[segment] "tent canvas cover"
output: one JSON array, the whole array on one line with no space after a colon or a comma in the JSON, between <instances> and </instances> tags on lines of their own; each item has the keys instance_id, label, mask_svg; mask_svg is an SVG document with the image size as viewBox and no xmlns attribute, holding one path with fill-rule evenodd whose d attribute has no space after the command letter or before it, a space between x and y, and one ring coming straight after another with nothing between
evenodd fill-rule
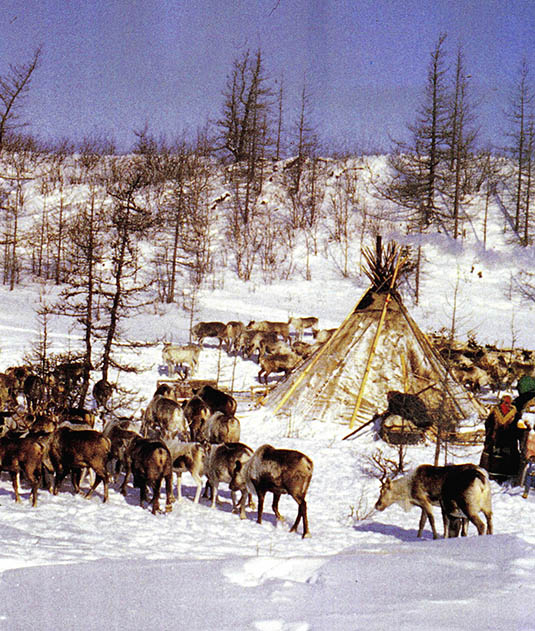
<instances>
[{"instance_id":1,"label":"tent canvas cover","mask_svg":"<svg viewBox=\"0 0 535 631\"><path fill-rule=\"evenodd\" d=\"M485 409L450 373L445 362L410 316L395 289L376 291L372 286L327 343L310 357L277 386L265 399L264 404L273 414L290 416L294 414L313 420L333 421L357 426L372 419L375 414L384 412L388 408L387 393L393 391L416 394L431 413L438 410L457 425L463 420L470 419L476 424L485 413Z\"/></svg>"}]
</instances>

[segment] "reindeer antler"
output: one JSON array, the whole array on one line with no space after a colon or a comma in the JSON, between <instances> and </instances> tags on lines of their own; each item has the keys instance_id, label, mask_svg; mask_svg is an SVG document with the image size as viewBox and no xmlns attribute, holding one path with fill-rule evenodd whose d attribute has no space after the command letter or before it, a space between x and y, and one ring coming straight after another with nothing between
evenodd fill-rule
<instances>
[{"instance_id":1,"label":"reindeer antler","mask_svg":"<svg viewBox=\"0 0 535 631\"><path fill-rule=\"evenodd\" d=\"M399 463L391 459L385 457L381 449L377 449L369 458L370 463L373 471L373 475L380 480L381 484L388 478L397 475L400 471Z\"/></svg>"}]
</instances>

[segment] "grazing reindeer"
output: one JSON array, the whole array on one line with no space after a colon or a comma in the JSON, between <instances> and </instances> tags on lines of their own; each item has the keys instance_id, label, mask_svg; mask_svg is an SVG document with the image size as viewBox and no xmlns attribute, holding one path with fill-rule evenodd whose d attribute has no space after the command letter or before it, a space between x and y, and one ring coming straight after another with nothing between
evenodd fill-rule
<instances>
[{"instance_id":1,"label":"grazing reindeer","mask_svg":"<svg viewBox=\"0 0 535 631\"><path fill-rule=\"evenodd\" d=\"M451 471L446 475L442 487L440 501L445 529L444 536L456 535L456 523L459 518L469 519L476 526L479 535L488 534L492 534L493 530L492 521L492 511L491 492L488 473L479 467L463 467ZM487 529L479 516L479 511L484 513L487 524Z\"/></svg>"},{"instance_id":2,"label":"grazing reindeer","mask_svg":"<svg viewBox=\"0 0 535 631\"><path fill-rule=\"evenodd\" d=\"M205 465L205 473L207 478L207 482L205 490L205 497L211 489L212 509L218 500L218 489L220 482L230 483L233 474L238 460L243 464L249 460L254 453L253 449L242 443L236 442L231 442L218 445L212 445L208 454ZM236 502L236 494L233 490L231 494L233 512L238 510L242 502ZM244 500L244 494L248 496L248 504L250 508L254 508L251 495L245 488L242 492L241 500Z\"/></svg>"},{"instance_id":3,"label":"grazing reindeer","mask_svg":"<svg viewBox=\"0 0 535 631\"><path fill-rule=\"evenodd\" d=\"M24 475L31 485L31 502L33 507L37 505L38 488L41 477L43 462L47 454L48 444L51 434L46 435L42 433L28 433L22 437L14 433L0 438L0 471L7 471L10 475L15 495L15 501L20 503L19 482L20 474Z\"/></svg>"},{"instance_id":4,"label":"grazing reindeer","mask_svg":"<svg viewBox=\"0 0 535 631\"><path fill-rule=\"evenodd\" d=\"M177 498L180 502L182 495L181 474L188 471L197 485L194 502L198 504L202 489L202 476L204 475L205 463L210 447L208 443L192 442L183 442L175 440L165 442L171 454L172 469L177 475Z\"/></svg>"},{"instance_id":5,"label":"grazing reindeer","mask_svg":"<svg viewBox=\"0 0 535 631\"><path fill-rule=\"evenodd\" d=\"M100 432L90 429L73 429L65 425L59 427L54 433L50 445L49 455L55 471L54 494L58 493L61 483L69 472L73 472L73 484L75 492L80 492L80 478L82 469L89 467L96 473L95 481L85 495L88 499L102 480L104 488L103 502L108 501L108 482L109 478L106 466L108 461L111 445L111 441Z\"/></svg>"},{"instance_id":6,"label":"grazing reindeer","mask_svg":"<svg viewBox=\"0 0 535 631\"><path fill-rule=\"evenodd\" d=\"M140 489L139 504L143 508L143 502L147 500L147 484L152 488L152 513L156 514L159 510L159 500L161 485L165 480L166 494L166 512L172 511L172 504L175 500L172 489L172 463L170 451L164 442L157 440L153 440L136 436L130 442L125 455L125 476L120 491L123 495L127 495L127 485L130 474L133 473L133 485Z\"/></svg>"},{"instance_id":7,"label":"grazing reindeer","mask_svg":"<svg viewBox=\"0 0 535 631\"><path fill-rule=\"evenodd\" d=\"M413 506L418 506L422 509L417 537L421 537L426 520L429 520L434 540L438 538L432 509L433 505L439 505L441 500L442 487L446 478L450 474L467 469L480 470L477 466L470 463L465 464L440 466L426 465L421 465L409 474L397 479L386 478L381 481L381 490L375 508L381 512L394 503L400 503L407 511ZM465 534L466 523L463 523L463 534Z\"/></svg>"},{"instance_id":8,"label":"grazing reindeer","mask_svg":"<svg viewBox=\"0 0 535 631\"><path fill-rule=\"evenodd\" d=\"M313 463L311 459L299 451L284 449L276 449L267 444L257 449L251 458L244 464L240 461L236 462L234 472L229 486L232 491L247 490L256 492L258 499L258 506L257 523L261 524L265 495L268 491L273 493L273 500L272 507L277 520L282 520L278 507L281 494L290 494L298 505L298 515L289 532L295 532L301 519L303 520L303 538L310 536L308 525L307 508L305 498L311 479L313 471ZM245 492L240 501L240 518L245 519Z\"/></svg>"}]
</instances>

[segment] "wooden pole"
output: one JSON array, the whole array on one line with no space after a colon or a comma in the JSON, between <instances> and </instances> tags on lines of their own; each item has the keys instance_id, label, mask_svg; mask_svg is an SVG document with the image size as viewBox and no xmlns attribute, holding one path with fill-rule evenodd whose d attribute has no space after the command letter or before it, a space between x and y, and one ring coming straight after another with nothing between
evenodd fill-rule
<instances>
[{"instance_id":1,"label":"wooden pole","mask_svg":"<svg viewBox=\"0 0 535 631\"><path fill-rule=\"evenodd\" d=\"M350 430L354 425L355 420L361 405L363 395L370 369L372 360L374 356L379 337L382 330L388 307L396 280L403 259L400 257L397 261L388 292L385 299L379 322L372 344L363 376L350 422Z\"/></svg>"}]
</instances>

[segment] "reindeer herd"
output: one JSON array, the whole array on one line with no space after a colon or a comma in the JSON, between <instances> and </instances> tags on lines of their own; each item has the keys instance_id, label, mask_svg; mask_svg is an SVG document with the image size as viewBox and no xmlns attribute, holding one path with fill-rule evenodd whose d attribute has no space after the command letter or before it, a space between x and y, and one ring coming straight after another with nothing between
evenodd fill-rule
<instances>
[{"instance_id":1,"label":"reindeer herd","mask_svg":"<svg viewBox=\"0 0 535 631\"><path fill-rule=\"evenodd\" d=\"M258 496L257 522L262 522L264 496L268 492L273 493L273 509L277 519L281 519L277 508L281 494L290 494L298 504L298 517L292 531L303 522L303 538L309 535L305 496L312 476L312 461L300 452L263 445L256 451L240 442L240 422L235 415L237 404L232 395L206 384L187 400L176 400L174 387L160 385L144 409L140 423L132 418L116 417L108 413L101 431L95 428L96 415L90 411L66 406L59 406L52 398L53 388L48 391L46 405L41 406L41 399L26 399L26 410L15 409L22 394L26 395L25 383L30 377L29 373L18 382L12 375L23 375L21 369L8 369L0 378L13 411L3 412L3 426L0 435L0 470L10 474L16 501L20 502L20 479L24 478L31 487L30 499L33 507L37 505L39 487L58 495L65 477L70 476L74 493L81 492L83 476L88 472L92 480L84 496L90 497L102 483L104 503L109 499L109 485L123 476L119 491L126 496L132 486L139 489L140 507L150 500L153 514L158 512L161 489L165 485L165 510L170 511L174 502L182 499L181 474L188 471L196 484L195 503L199 502L205 477L204 494L216 507L220 483L227 483L231 491L234 509L244 520L246 507L254 508L252 492ZM176 476L176 497L174 490L174 476Z\"/></svg>"},{"instance_id":2,"label":"reindeer herd","mask_svg":"<svg viewBox=\"0 0 535 631\"><path fill-rule=\"evenodd\" d=\"M9 472L16 500L20 502L20 478L24 477L31 486L31 505L36 506L40 487L59 494L64 479L70 475L74 493L80 492L84 474L89 471L92 480L85 494L89 498L102 483L104 503L108 500L110 482L116 482L123 476L119 491L126 496L132 487L139 489L139 506L150 501L153 513L158 513L161 488L165 487L165 511L171 511L174 502L182 499L181 475L187 471L196 485L194 503L199 503L202 494L216 508L220 484L227 484L231 494L233 511L246 519L246 508L254 509L253 495L258 499L257 522L261 524L266 492L273 494L272 511L277 519L281 519L278 507L281 494L288 494L297 502L298 514L290 531L296 531L302 523L302 537L309 536L306 496L312 478L313 461L297 450L279 449L267 444L254 449L240 441L240 421L236 416L237 402L230 394L206 384L184 400L178 399L171 385L161 384L146 405L140 421L108 414L101 431L95 428L95 416L92 412L70 407L68 393L88 367L68 362L54 369L49 382L49 400L61 401L61 405L44 405L43 385L38 378L19 366L0 374L0 398L3 409L18 405L18 400L24 396L26 409L10 418L10 413L3 412L4 427L0 435L0 471ZM428 519L434 538L438 536L431 507L441 506L445 537L466 534L468 521L475 525L479 534L492 533L492 512L489 479L484 470L472 464L440 466L421 465L409 474L397 479L383 475L380 494L375 507L379 512L396 502L406 507L415 505L421 507L419 538ZM185 363L192 372L197 368L202 343L207 338L217 338L220 347L249 358L258 353L259 381L266 381L272 372L287 372L331 337L334 330L319 330L317 318L290 318L288 322L252 321L246 326L239 322L200 322L192 328L197 343L181 346L165 345L161 355L171 374ZM93 394L99 405L105 407L113 388L102 380L94 385ZM302 340L306 329L311 329L315 342L307 344ZM290 327L294 328L296 339L292 342ZM481 512L486 519L486 525L479 516Z\"/></svg>"},{"instance_id":3,"label":"reindeer herd","mask_svg":"<svg viewBox=\"0 0 535 631\"><path fill-rule=\"evenodd\" d=\"M169 376L181 375L185 378L194 373L197 368L200 354L205 339L214 339L218 341L218 347L235 356L240 356L245 359L258 362L260 369L258 373L258 381L267 385L270 374L282 373L286 376L297 366L324 344L332 335L335 329L318 329L318 317L290 317L287 322L263 321L251 321L246 325L241 321L219 322L199 322L192 327L192 334L196 343L184 345L164 344L163 359ZM306 329L310 331L313 341L309 342L303 340Z\"/></svg>"}]
</instances>

